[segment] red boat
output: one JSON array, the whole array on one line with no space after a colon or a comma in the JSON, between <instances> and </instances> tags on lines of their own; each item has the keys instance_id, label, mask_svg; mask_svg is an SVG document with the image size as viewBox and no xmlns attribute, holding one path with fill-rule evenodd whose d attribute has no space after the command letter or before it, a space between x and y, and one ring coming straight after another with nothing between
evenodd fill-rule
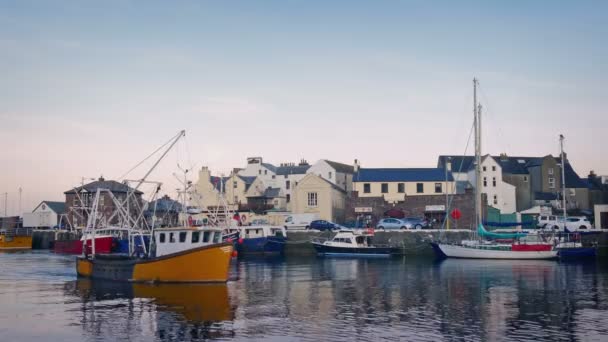
<instances>
[{"instance_id":1,"label":"red boat","mask_svg":"<svg viewBox=\"0 0 608 342\"><path fill-rule=\"evenodd\" d=\"M544 243L532 243L530 244L512 244L511 249L512 247L512 251L538 251L536 252L545 251L551 251L553 247L553 245L552 244Z\"/></svg>"},{"instance_id":2,"label":"red boat","mask_svg":"<svg viewBox=\"0 0 608 342\"><path fill-rule=\"evenodd\" d=\"M83 238L77 240L58 240L54 241L53 252L63 254L82 254L83 250ZM95 247L96 253L105 254L111 253L115 244L115 238L112 236L106 235L108 236L97 236L95 239ZM87 253L91 253L92 249L92 239L87 239L86 243L87 249Z\"/></svg>"}]
</instances>

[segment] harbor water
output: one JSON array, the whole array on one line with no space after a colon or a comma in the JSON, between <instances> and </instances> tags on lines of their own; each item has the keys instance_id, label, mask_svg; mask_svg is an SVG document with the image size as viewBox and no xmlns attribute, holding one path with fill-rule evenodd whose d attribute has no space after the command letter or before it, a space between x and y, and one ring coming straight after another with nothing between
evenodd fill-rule
<instances>
[{"instance_id":1,"label":"harbor water","mask_svg":"<svg viewBox=\"0 0 608 342\"><path fill-rule=\"evenodd\" d=\"M586 263L565 263L554 261L435 260L431 258L355 259L339 259L308 257L239 260L233 262L230 282L218 285L172 284L163 285L129 284L76 279L74 256L59 256L46 251L0 253L0 341L191 341L214 340L239 341L562 341L605 341L608 334L608 265L600 262Z\"/></svg>"}]
</instances>

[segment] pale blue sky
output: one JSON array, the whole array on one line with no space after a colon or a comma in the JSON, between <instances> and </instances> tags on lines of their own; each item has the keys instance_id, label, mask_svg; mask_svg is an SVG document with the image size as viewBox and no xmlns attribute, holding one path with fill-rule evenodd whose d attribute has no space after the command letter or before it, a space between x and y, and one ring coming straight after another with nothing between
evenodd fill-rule
<instances>
[{"instance_id":1,"label":"pale blue sky","mask_svg":"<svg viewBox=\"0 0 608 342\"><path fill-rule=\"evenodd\" d=\"M475 76L481 80L481 100L486 108L484 120L484 151L491 154L530 155L558 154L558 134L565 134L568 155L579 175L585 177L591 168L600 174L608 174L606 146L608 86L608 2L602 1L278 1L102 1L0 1L0 192L9 192L9 211L17 212L17 187L24 187L24 210L29 210L42 199L63 199L62 192L79 182L81 176L116 177L182 128L186 128L190 158L196 166L207 165L215 172L228 173L231 168L244 166L246 156L262 155L270 163L326 158L349 163L356 157L369 167L397 167L435 166L438 154L462 154L471 122L471 79ZM166 181L168 193L175 185L170 174L186 149L183 143L179 158L175 153L153 178Z\"/></svg>"}]
</instances>

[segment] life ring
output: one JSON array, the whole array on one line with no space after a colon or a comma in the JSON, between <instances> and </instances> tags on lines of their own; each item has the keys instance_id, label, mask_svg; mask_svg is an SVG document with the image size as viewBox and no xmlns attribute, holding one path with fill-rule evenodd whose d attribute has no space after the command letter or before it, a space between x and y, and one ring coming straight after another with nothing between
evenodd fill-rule
<instances>
[{"instance_id":1,"label":"life ring","mask_svg":"<svg viewBox=\"0 0 608 342\"><path fill-rule=\"evenodd\" d=\"M241 215L241 222L246 222L247 218L246 215L242 214L244 215Z\"/></svg>"}]
</instances>

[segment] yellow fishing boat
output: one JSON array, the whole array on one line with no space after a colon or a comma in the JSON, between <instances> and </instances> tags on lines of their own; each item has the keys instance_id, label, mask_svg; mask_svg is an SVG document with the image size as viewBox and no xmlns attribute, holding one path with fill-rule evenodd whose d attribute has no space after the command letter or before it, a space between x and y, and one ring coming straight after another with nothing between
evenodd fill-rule
<instances>
[{"instance_id":1,"label":"yellow fishing boat","mask_svg":"<svg viewBox=\"0 0 608 342\"><path fill-rule=\"evenodd\" d=\"M24 250L32 248L32 238L31 229L16 228L18 229L8 229L0 230L0 250Z\"/></svg>"},{"instance_id":2,"label":"yellow fishing boat","mask_svg":"<svg viewBox=\"0 0 608 342\"><path fill-rule=\"evenodd\" d=\"M151 250L145 256L111 255L94 255L79 257L77 261L77 275L84 277L119 281L140 282L226 282L228 279L230 263L233 251L233 244L229 242L222 242L222 230L211 228L204 229L181 227L179 228L167 228L155 230Z\"/></svg>"}]
</instances>

